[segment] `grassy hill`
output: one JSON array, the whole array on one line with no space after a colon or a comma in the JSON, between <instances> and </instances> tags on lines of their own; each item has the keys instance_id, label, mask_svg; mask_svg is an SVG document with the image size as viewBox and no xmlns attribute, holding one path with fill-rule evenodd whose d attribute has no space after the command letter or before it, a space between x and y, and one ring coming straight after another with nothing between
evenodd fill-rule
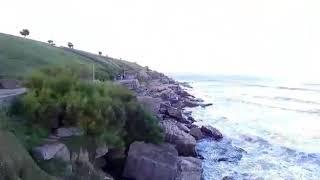
<instances>
[{"instance_id":1,"label":"grassy hill","mask_svg":"<svg viewBox=\"0 0 320 180\"><path fill-rule=\"evenodd\" d=\"M0 77L21 78L31 71L45 66L56 65L76 64L90 68L91 68L94 63L96 70L96 77L100 77L102 79L111 79L123 70L140 70L142 67L134 63L129 62L107 57L104 57L83 51L60 47L55 47L47 43L0 33Z\"/></svg>"}]
</instances>

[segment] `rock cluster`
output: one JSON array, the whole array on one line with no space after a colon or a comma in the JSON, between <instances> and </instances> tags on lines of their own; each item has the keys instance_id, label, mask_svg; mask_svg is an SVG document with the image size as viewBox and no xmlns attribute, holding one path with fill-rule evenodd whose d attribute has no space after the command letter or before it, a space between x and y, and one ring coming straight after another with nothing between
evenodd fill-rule
<instances>
[{"instance_id":1,"label":"rock cluster","mask_svg":"<svg viewBox=\"0 0 320 180\"><path fill-rule=\"evenodd\" d=\"M191 95L177 82L161 73L143 69L136 72L127 73L124 75L120 75L121 79L115 82L133 91L136 95L139 102L146 108L150 110L159 121L159 125L163 129L166 143L158 145L150 144L142 142L135 142L131 144L127 155L122 176L126 178L138 180L200 180L202 172L201 161L198 157L196 150L196 141L205 138L211 138L217 141L221 140L223 136L217 129L210 126L205 126L199 127L194 124L195 120L192 116L192 112L184 110L187 107L194 107L198 106L205 107L212 104L207 104ZM60 139L70 138L83 135L83 133L80 129L73 127L60 127L48 138L47 143L33 149L33 154L37 159L42 160L58 159L66 162L72 165L71 171L86 177L91 178L90 173L105 179L110 179L110 176L95 168L95 165L108 167L105 162L109 159L116 159L113 154L118 154L111 150L104 144L94 148L93 152L89 152L88 149L81 148L76 152L71 151ZM119 157L125 155L123 150ZM85 172L91 172L88 174L82 174ZM184 87L188 86L184 82Z\"/></svg>"},{"instance_id":2,"label":"rock cluster","mask_svg":"<svg viewBox=\"0 0 320 180\"><path fill-rule=\"evenodd\" d=\"M108 148L106 144L102 144L96 145L92 151L91 147L86 147L85 145L81 145L76 149L69 147L65 142L67 138L71 139L84 134L79 128L73 127L61 127L56 130L55 134L50 135L42 145L35 147L32 151L33 157L39 161L58 160L64 162L69 165L68 174L73 174L75 179L82 179L86 180L93 179L108 179L112 180L113 178L109 175L105 173L101 170L102 166L98 167L96 162L104 159L104 157L108 152Z\"/></svg>"},{"instance_id":3,"label":"rock cluster","mask_svg":"<svg viewBox=\"0 0 320 180\"><path fill-rule=\"evenodd\" d=\"M218 141L222 139L222 135L217 129L210 126L199 127L194 124L195 120L192 116L192 112L185 111L185 107L206 107L212 105L211 103L208 104L188 93L183 87L191 87L185 83L181 84L166 76L164 74L153 71L144 71L140 70L136 75L130 72L130 83L124 83L123 79L117 82L132 90L136 93L138 101L149 110L158 118L160 126L164 132L166 144L156 145L148 144L141 142L136 142L131 145L128 154L123 175L124 177L139 180L155 179L156 180L194 180L201 179L202 170L201 165L201 160L197 158L196 145L196 141L201 139L208 138ZM128 80L124 82L129 82Z\"/></svg>"},{"instance_id":4,"label":"rock cluster","mask_svg":"<svg viewBox=\"0 0 320 180\"><path fill-rule=\"evenodd\" d=\"M141 142L134 142L130 147L126 164L123 175L127 178L131 178L139 180L196 180L200 180L202 171L201 168L201 160L193 157L186 157L178 156L178 152L172 145L168 144L154 145Z\"/></svg>"}]
</instances>

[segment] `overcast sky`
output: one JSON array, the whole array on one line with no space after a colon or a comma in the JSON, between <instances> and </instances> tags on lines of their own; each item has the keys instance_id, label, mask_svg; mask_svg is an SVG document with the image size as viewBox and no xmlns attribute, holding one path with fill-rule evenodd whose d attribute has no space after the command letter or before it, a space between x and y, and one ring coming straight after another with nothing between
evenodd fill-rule
<instances>
[{"instance_id":1,"label":"overcast sky","mask_svg":"<svg viewBox=\"0 0 320 180\"><path fill-rule=\"evenodd\" d=\"M111 56L131 60L163 72L183 72L206 73L273 75L287 77L311 77L320 79L319 63L320 57L320 0L156 0L49 0L1 0L0 11L0 32L18 35L19 29L28 28L31 32L30 38L45 41L52 39L59 45L65 45L68 41L73 42L76 48L96 52L101 51Z\"/></svg>"}]
</instances>

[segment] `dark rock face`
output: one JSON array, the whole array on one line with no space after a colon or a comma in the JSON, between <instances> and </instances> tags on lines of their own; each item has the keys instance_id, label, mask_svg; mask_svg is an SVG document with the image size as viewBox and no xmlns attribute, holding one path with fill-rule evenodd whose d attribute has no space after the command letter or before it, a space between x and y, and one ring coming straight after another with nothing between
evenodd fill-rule
<instances>
[{"instance_id":1,"label":"dark rock face","mask_svg":"<svg viewBox=\"0 0 320 180\"><path fill-rule=\"evenodd\" d=\"M158 114L160 109L160 105L161 105L163 101L159 98L155 98L148 96L140 96L137 98L140 103L146 108L150 110L150 111L156 115Z\"/></svg>"},{"instance_id":2,"label":"dark rock face","mask_svg":"<svg viewBox=\"0 0 320 180\"><path fill-rule=\"evenodd\" d=\"M205 137L200 128L199 127L195 127L189 130L191 131L189 132L196 140L200 140L204 138L205 138Z\"/></svg>"},{"instance_id":3,"label":"dark rock face","mask_svg":"<svg viewBox=\"0 0 320 180\"><path fill-rule=\"evenodd\" d=\"M179 157L178 170L178 175L175 180L200 180L201 178L202 170L201 166L201 161L202 160L191 157Z\"/></svg>"},{"instance_id":4,"label":"dark rock face","mask_svg":"<svg viewBox=\"0 0 320 180\"><path fill-rule=\"evenodd\" d=\"M204 134L204 135L212 138L216 140L217 141L221 140L223 137L222 133L217 129L211 126L203 126L202 125L201 130Z\"/></svg>"},{"instance_id":5,"label":"dark rock face","mask_svg":"<svg viewBox=\"0 0 320 180\"><path fill-rule=\"evenodd\" d=\"M176 123L170 120L165 120L160 122L160 126L161 126L165 133L165 138L166 142L168 142L174 144L180 155L187 156L196 156L196 149L195 151L196 142L195 138L189 134L180 129L176 124Z\"/></svg>"},{"instance_id":6,"label":"dark rock face","mask_svg":"<svg viewBox=\"0 0 320 180\"><path fill-rule=\"evenodd\" d=\"M180 109L169 106L168 108L167 106L167 111L169 116L170 116L177 119L179 121L183 120L183 118L182 111Z\"/></svg>"},{"instance_id":7,"label":"dark rock face","mask_svg":"<svg viewBox=\"0 0 320 180\"><path fill-rule=\"evenodd\" d=\"M177 165L178 167L178 154L175 148L169 144L155 145L151 144L147 144L140 142L136 142L131 145L128 154L124 171L123 176L127 178L132 178L138 180L174 180L177 175L178 170Z\"/></svg>"},{"instance_id":8,"label":"dark rock face","mask_svg":"<svg viewBox=\"0 0 320 180\"><path fill-rule=\"evenodd\" d=\"M168 144L154 145L141 142L135 142L130 146L123 176L127 178L131 178L137 180L200 180L202 171L201 166L201 160L191 157L179 157L177 151L172 145Z\"/></svg>"}]
</instances>

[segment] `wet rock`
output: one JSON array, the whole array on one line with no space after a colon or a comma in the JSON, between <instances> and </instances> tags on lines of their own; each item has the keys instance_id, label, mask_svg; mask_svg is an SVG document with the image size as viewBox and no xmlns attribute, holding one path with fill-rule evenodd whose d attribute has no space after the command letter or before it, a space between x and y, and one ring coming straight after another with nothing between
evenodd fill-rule
<instances>
[{"instance_id":1,"label":"wet rock","mask_svg":"<svg viewBox=\"0 0 320 180\"><path fill-rule=\"evenodd\" d=\"M221 179L224 180L235 180L235 178L231 176L225 176Z\"/></svg>"},{"instance_id":2,"label":"wet rock","mask_svg":"<svg viewBox=\"0 0 320 180\"><path fill-rule=\"evenodd\" d=\"M160 122L160 126L161 126L165 133L165 138L166 142L168 142L174 144L179 153L180 154L186 156L196 156L195 145L196 145L196 141L194 137L180 129L173 121L169 120L165 120Z\"/></svg>"},{"instance_id":3,"label":"wet rock","mask_svg":"<svg viewBox=\"0 0 320 180\"><path fill-rule=\"evenodd\" d=\"M75 127L60 127L62 128L58 128L56 131L56 135L55 133L56 136L61 138L68 137L77 136L81 136L83 135L83 131L79 128Z\"/></svg>"},{"instance_id":4,"label":"wet rock","mask_svg":"<svg viewBox=\"0 0 320 180\"><path fill-rule=\"evenodd\" d=\"M187 82L182 82L179 84L187 88L192 88L192 86Z\"/></svg>"},{"instance_id":5,"label":"wet rock","mask_svg":"<svg viewBox=\"0 0 320 180\"><path fill-rule=\"evenodd\" d=\"M186 120L193 122L197 121L192 117L190 116L186 118L188 119Z\"/></svg>"},{"instance_id":6,"label":"wet rock","mask_svg":"<svg viewBox=\"0 0 320 180\"><path fill-rule=\"evenodd\" d=\"M203 126L202 125L201 130L205 136L211 137L212 138L218 141L222 139L223 137L222 133L217 129L211 126Z\"/></svg>"},{"instance_id":7,"label":"wet rock","mask_svg":"<svg viewBox=\"0 0 320 180\"><path fill-rule=\"evenodd\" d=\"M200 128L199 127L195 127L189 130L191 131L189 132L196 140L200 140L204 138L205 138L205 137Z\"/></svg>"},{"instance_id":8,"label":"wet rock","mask_svg":"<svg viewBox=\"0 0 320 180\"><path fill-rule=\"evenodd\" d=\"M189 99L184 99L183 104L184 107L195 107L200 106L200 103L195 101L193 101Z\"/></svg>"},{"instance_id":9,"label":"wet rock","mask_svg":"<svg viewBox=\"0 0 320 180\"><path fill-rule=\"evenodd\" d=\"M177 92L177 94L184 98L190 97L194 97L186 91L181 89L180 88Z\"/></svg>"},{"instance_id":10,"label":"wet rock","mask_svg":"<svg viewBox=\"0 0 320 180\"><path fill-rule=\"evenodd\" d=\"M198 104L203 108L204 108L208 106L212 106L214 104L210 103L206 103L208 104Z\"/></svg>"}]
</instances>

